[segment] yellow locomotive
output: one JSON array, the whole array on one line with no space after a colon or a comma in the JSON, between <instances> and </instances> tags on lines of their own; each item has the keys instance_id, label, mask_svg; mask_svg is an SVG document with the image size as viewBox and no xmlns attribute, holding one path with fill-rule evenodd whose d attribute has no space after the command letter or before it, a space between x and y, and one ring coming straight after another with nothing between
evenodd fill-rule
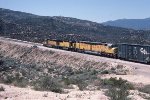
<instances>
[{"instance_id":1,"label":"yellow locomotive","mask_svg":"<svg viewBox=\"0 0 150 100\"><path fill-rule=\"evenodd\" d=\"M52 40L47 40L42 44L45 46L51 47L64 49L76 51L80 51L84 52L89 51L92 53L92 52L96 53L95 52L98 54L107 56L112 57L116 57L117 53L117 48L110 44L96 42L80 41L79 42L75 41L68 41Z\"/></svg>"},{"instance_id":2,"label":"yellow locomotive","mask_svg":"<svg viewBox=\"0 0 150 100\"><path fill-rule=\"evenodd\" d=\"M51 47L57 47L58 46L60 41L56 40L52 39L54 40L48 40L48 39L44 41L43 44L44 46Z\"/></svg>"},{"instance_id":3,"label":"yellow locomotive","mask_svg":"<svg viewBox=\"0 0 150 100\"><path fill-rule=\"evenodd\" d=\"M113 44L101 43L96 43L98 42L90 44L92 45L92 50L90 51L94 51L102 54L102 55L111 56L116 56L117 52L117 48L112 45Z\"/></svg>"}]
</instances>

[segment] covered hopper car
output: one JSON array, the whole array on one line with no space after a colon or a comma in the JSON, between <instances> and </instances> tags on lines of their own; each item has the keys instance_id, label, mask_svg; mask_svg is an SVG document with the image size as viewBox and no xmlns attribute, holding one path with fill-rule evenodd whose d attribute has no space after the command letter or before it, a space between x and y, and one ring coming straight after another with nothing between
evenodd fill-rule
<instances>
[{"instance_id":1,"label":"covered hopper car","mask_svg":"<svg viewBox=\"0 0 150 100\"><path fill-rule=\"evenodd\" d=\"M146 45L142 45L132 44L118 44L118 57L121 59L129 60L133 61L146 63L150 63L150 46Z\"/></svg>"}]
</instances>

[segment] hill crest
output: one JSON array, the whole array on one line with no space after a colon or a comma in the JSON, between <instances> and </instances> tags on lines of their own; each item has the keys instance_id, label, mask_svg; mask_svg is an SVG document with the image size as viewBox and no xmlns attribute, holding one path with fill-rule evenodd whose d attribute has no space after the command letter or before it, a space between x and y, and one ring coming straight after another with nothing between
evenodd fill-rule
<instances>
[{"instance_id":1,"label":"hill crest","mask_svg":"<svg viewBox=\"0 0 150 100\"><path fill-rule=\"evenodd\" d=\"M4 36L23 40L38 42L42 42L43 40L48 38L51 39L71 40L80 41L93 41L98 42L117 43L123 43L150 44L150 32L148 31L135 31L137 30L123 28L110 26L106 26L98 23L85 20L81 20L76 18L67 17L59 16L40 16L32 14L16 11L9 10L7 9L2 9L1 7L0 12L0 36Z\"/></svg>"}]
</instances>

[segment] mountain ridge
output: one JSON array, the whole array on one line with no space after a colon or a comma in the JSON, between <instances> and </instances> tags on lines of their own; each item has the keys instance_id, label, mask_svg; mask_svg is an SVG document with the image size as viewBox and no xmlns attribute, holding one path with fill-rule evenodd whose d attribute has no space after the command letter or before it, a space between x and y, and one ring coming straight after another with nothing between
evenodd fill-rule
<instances>
[{"instance_id":1,"label":"mountain ridge","mask_svg":"<svg viewBox=\"0 0 150 100\"><path fill-rule=\"evenodd\" d=\"M0 36L2 36L14 38L24 40L37 42L41 42L48 38L51 39L71 40L78 41L92 41L99 42L118 43L131 43L150 44L150 33L149 31L145 31L139 30L138 31L131 29L122 28L110 26L106 26L98 23L85 20L81 20L76 18L67 17L59 16L40 16L28 13L26 13L18 11L14 11L6 9L1 8L0 11Z\"/></svg>"},{"instance_id":2,"label":"mountain ridge","mask_svg":"<svg viewBox=\"0 0 150 100\"><path fill-rule=\"evenodd\" d=\"M105 25L115 26L119 27L132 29L139 30L150 30L150 16L149 18L141 19L120 19L112 21L103 22L102 24Z\"/></svg>"}]
</instances>

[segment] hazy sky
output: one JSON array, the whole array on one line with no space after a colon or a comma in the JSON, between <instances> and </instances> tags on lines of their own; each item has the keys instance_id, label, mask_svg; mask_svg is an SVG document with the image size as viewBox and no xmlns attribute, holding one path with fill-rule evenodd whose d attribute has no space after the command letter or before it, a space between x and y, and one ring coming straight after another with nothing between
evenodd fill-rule
<instances>
[{"instance_id":1,"label":"hazy sky","mask_svg":"<svg viewBox=\"0 0 150 100\"><path fill-rule=\"evenodd\" d=\"M35 14L39 15L50 16L60 16L71 17L88 20L98 22L103 22L105 21L118 19L127 18L132 19L130 18L138 19L150 17L150 0L0 0L0 8L4 8L13 10L26 12Z\"/></svg>"}]
</instances>

